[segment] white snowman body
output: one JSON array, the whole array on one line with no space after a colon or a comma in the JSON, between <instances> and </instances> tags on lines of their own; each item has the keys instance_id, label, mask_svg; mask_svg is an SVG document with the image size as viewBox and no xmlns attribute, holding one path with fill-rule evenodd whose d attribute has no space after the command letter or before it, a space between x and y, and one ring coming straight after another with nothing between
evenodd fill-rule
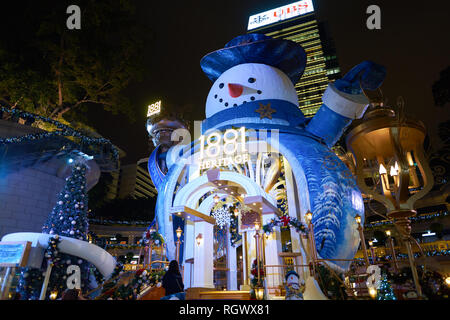
<instances>
[{"instance_id":1,"label":"white snowman body","mask_svg":"<svg viewBox=\"0 0 450 320\"><path fill-rule=\"evenodd\" d=\"M298 98L293 83L285 73L278 69L268 65L256 63L243 63L235 66L222 73L220 77L215 81L210 90L207 99L205 112L207 118L221 111L230 109L248 102L270 99L284 100L298 106Z\"/></svg>"},{"instance_id":2,"label":"white snowman body","mask_svg":"<svg viewBox=\"0 0 450 320\"><path fill-rule=\"evenodd\" d=\"M299 277L295 274L291 274L287 277L286 282L287 293L286 300L303 300L302 290L301 289L299 281ZM303 287L304 286L304 282L302 282Z\"/></svg>"}]
</instances>

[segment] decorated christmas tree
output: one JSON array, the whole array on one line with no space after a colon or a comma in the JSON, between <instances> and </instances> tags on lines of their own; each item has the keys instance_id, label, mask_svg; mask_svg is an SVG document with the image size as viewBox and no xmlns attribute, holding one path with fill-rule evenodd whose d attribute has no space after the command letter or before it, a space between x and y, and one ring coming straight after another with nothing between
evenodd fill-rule
<instances>
[{"instance_id":1,"label":"decorated christmas tree","mask_svg":"<svg viewBox=\"0 0 450 320\"><path fill-rule=\"evenodd\" d=\"M88 226L87 209L88 198L86 190L86 165L78 163L73 166L71 176L66 179L66 183L63 189L59 194L57 204L53 209L42 229L42 233L54 234L74 238L85 241L87 241Z\"/></svg>"},{"instance_id":2,"label":"decorated christmas tree","mask_svg":"<svg viewBox=\"0 0 450 320\"><path fill-rule=\"evenodd\" d=\"M386 275L384 275L377 293L377 300L396 300L396 298L392 288L389 282L386 277Z\"/></svg>"},{"instance_id":3,"label":"decorated christmas tree","mask_svg":"<svg viewBox=\"0 0 450 320\"><path fill-rule=\"evenodd\" d=\"M67 287L67 269L71 264L80 267L80 289L84 292L88 291L88 287L90 272L90 264L86 261L77 257L60 253L58 247L60 240L59 236L63 236L73 238L87 242L88 228L88 199L86 187L86 166L80 162L76 162L73 167L71 174L67 179L63 190L59 193L57 202L42 228L43 233L54 235L49 241L49 246L45 252L43 264L41 270L27 268L23 268L17 290L21 295L23 299L38 299L42 282L35 282L35 276L39 273L45 272L48 263L52 263L52 268L46 296L47 299L52 292L57 294L56 298L61 297L62 293Z\"/></svg>"}]
</instances>

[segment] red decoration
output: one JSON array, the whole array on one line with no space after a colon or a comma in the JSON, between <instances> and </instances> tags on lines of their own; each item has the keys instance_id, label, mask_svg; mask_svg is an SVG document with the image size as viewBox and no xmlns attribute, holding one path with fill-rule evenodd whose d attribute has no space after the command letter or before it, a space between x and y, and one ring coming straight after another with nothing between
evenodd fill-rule
<instances>
[{"instance_id":1,"label":"red decoration","mask_svg":"<svg viewBox=\"0 0 450 320\"><path fill-rule=\"evenodd\" d=\"M280 219L282 222L284 227L287 227L290 221L290 216L286 215L282 216Z\"/></svg>"},{"instance_id":2,"label":"red decoration","mask_svg":"<svg viewBox=\"0 0 450 320\"><path fill-rule=\"evenodd\" d=\"M145 269L140 269L136 271L136 276L140 276L144 270Z\"/></svg>"}]
</instances>

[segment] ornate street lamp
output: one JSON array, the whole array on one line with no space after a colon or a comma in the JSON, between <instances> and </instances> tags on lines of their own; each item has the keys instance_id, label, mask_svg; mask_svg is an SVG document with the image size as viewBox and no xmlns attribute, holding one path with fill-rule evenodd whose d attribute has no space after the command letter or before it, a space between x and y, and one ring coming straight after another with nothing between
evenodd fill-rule
<instances>
[{"instance_id":1,"label":"ornate street lamp","mask_svg":"<svg viewBox=\"0 0 450 320\"><path fill-rule=\"evenodd\" d=\"M260 227L259 223L255 223L255 233L256 249L257 270L257 275L258 287L260 284L260 250L259 241L260 233L259 235Z\"/></svg>"},{"instance_id":2,"label":"ornate street lamp","mask_svg":"<svg viewBox=\"0 0 450 320\"><path fill-rule=\"evenodd\" d=\"M176 231L176 235L178 240L177 239L176 246L176 259L179 264L179 254L181 241L180 240L182 234L182 230L179 226Z\"/></svg>"},{"instance_id":3,"label":"ornate street lamp","mask_svg":"<svg viewBox=\"0 0 450 320\"><path fill-rule=\"evenodd\" d=\"M312 221L312 212L308 210L308 212L304 215L305 221L308 225L308 238L310 245L310 252L311 260L310 262L311 266L310 270L311 276L315 276L315 266L317 257L316 252L316 248L314 235L314 231Z\"/></svg>"},{"instance_id":4,"label":"ornate street lamp","mask_svg":"<svg viewBox=\"0 0 450 320\"><path fill-rule=\"evenodd\" d=\"M399 232L408 252L409 261L418 295L422 295L410 241L415 241L411 236L411 228L409 218L415 216L414 203L430 191L433 185L433 176L424 155L423 144L426 134L426 128L422 122L407 118L401 113L396 114L392 109L380 106L367 112L362 123L353 128L348 135L346 140L347 148L352 152L356 169L356 178L361 191L370 198L380 202L387 208L387 218L391 219Z\"/></svg>"},{"instance_id":5,"label":"ornate street lamp","mask_svg":"<svg viewBox=\"0 0 450 320\"><path fill-rule=\"evenodd\" d=\"M393 239L391 236L391 232L392 231L388 230L386 232L387 238L388 236L387 241L388 241L391 253L394 264L395 271L398 272L398 264L396 256L396 254L394 246Z\"/></svg>"},{"instance_id":6,"label":"ornate street lamp","mask_svg":"<svg viewBox=\"0 0 450 320\"><path fill-rule=\"evenodd\" d=\"M368 241L370 248L372 260L372 264L375 264L376 262L376 257L373 245L373 241L371 240L369 241Z\"/></svg>"},{"instance_id":7,"label":"ornate street lamp","mask_svg":"<svg viewBox=\"0 0 450 320\"><path fill-rule=\"evenodd\" d=\"M200 246L201 246L202 242L203 242L203 238L202 233L199 233L196 238L197 245Z\"/></svg>"},{"instance_id":8,"label":"ornate street lamp","mask_svg":"<svg viewBox=\"0 0 450 320\"><path fill-rule=\"evenodd\" d=\"M358 226L357 227L360 237L361 243L361 248L363 252L364 259L365 261L366 267L368 267L370 263L368 258L366 245L365 243L365 239L362 226L361 225L361 217L358 213L355 217L355 219L357 223Z\"/></svg>"}]
</instances>

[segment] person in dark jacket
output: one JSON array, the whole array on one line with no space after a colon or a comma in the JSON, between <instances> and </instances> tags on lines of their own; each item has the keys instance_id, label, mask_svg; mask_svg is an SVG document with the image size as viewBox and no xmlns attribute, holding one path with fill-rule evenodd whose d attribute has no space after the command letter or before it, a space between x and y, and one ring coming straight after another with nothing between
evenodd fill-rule
<instances>
[{"instance_id":1,"label":"person in dark jacket","mask_svg":"<svg viewBox=\"0 0 450 320\"><path fill-rule=\"evenodd\" d=\"M178 263L176 260L172 260L169 265L168 271L165 274L162 279L162 286L164 287L166 296L161 299L170 299L171 297L175 297L179 299L184 299L184 286Z\"/></svg>"}]
</instances>

